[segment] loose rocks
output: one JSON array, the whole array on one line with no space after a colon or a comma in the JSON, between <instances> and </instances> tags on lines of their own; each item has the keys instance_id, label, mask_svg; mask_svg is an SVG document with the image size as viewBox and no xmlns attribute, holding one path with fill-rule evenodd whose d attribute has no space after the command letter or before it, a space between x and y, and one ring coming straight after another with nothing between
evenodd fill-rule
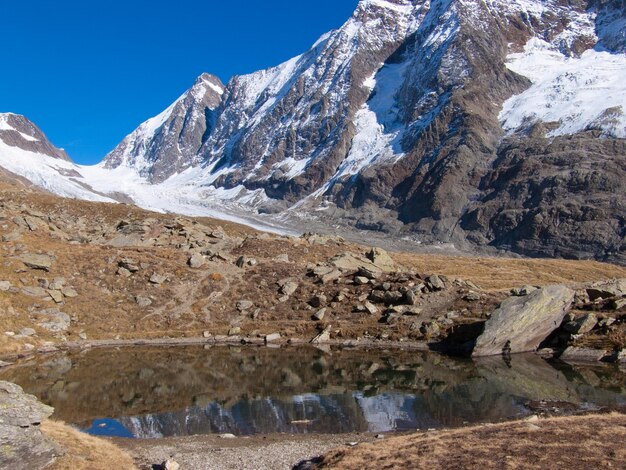
<instances>
[{"instance_id":1,"label":"loose rocks","mask_svg":"<svg viewBox=\"0 0 626 470\"><path fill-rule=\"evenodd\" d=\"M206 261L204 257L200 254L196 253L196 254L191 255L188 260L188 264L190 267L195 269L200 268L205 265Z\"/></svg>"}]
</instances>

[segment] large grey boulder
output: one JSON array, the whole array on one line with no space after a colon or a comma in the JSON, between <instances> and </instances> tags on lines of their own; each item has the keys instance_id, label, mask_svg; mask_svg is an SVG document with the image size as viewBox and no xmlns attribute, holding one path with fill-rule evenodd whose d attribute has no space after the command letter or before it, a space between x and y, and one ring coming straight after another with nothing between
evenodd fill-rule
<instances>
[{"instance_id":1,"label":"large grey boulder","mask_svg":"<svg viewBox=\"0 0 626 470\"><path fill-rule=\"evenodd\" d=\"M367 257L374 265L380 269L385 272L392 272L397 270L397 265L388 253L383 249L374 247L367 253Z\"/></svg>"},{"instance_id":2,"label":"large grey boulder","mask_svg":"<svg viewBox=\"0 0 626 470\"><path fill-rule=\"evenodd\" d=\"M42 435L39 424L53 413L54 409L41 403L34 396L24 393L21 387L10 382L0 381L0 468L16 470L35 470L45 468L52 464L60 453L58 449Z\"/></svg>"},{"instance_id":3,"label":"large grey boulder","mask_svg":"<svg viewBox=\"0 0 626 470\"><path fill-rule=\"evenodd\" d=\"M523 297L511 297L505 300L486 323L483 333L479 336L472 354L472 357L496 355L506 352L514 353L535 351L543 340L547 338L562 322L567 310L571 306L575 294L573 290L561 285L552 285L535 291Z\"/></svg>"}]
</instances>

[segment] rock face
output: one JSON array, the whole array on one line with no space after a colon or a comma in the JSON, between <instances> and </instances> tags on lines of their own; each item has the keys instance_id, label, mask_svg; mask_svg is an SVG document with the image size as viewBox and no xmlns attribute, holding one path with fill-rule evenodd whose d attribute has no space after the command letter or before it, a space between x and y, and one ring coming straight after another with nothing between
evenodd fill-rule
<instances>
[{"instance_id":1,"label":"rock face","mask_svg":"<svg viewBox=\"0 0 626 470\"><path fill-rule=\"evenodd\" d=\"M0 114L0 139L5 145L31 152L45 155L62 160L69 161L69 157L64 151L53 146L39 128L29 120L23 116L10 113Z\"/></svg>"},{"instance_id":2,"label":"rock face","mask_svg":"<svg viewBox=\"0 0 626 470\"><path fill-rule=\"evenodd\" d=\"M535 291L524 297L511 297L505 300L486 323L483 333L478 337L472 355L474 357L496 355L504 353L515 353L535 351L543 340L547 338L561 323L573 301L575 293L569 288L558 285L552 285Z\"/></svg>"},{"instance_id":3,"label":"rock face","mask_svg":"<svg viewBox=\"0 0 626 470\"><path fill-rule=\"evenodd\" d=\"M221 100L223 85L217 77L207 74L202 74L191 88L161 114L145 122L141 126L128 136L110 153L105 158L105 167L110 168L121 166L130 166L138 169L140 175L154 182L160 182L168 177L189 167L201 146L214 127L216 118L215 112Z\"/></svg>"},{"instance_id":4,"label":"rock face","mask_svg":"<svg viewBox=\"0 0 626 470\"><path fill-rule=\"evenodd\" d=\"M566 60L575 60L598 42L617 55L626 47L625 35L614 32L623 12L615 2L569 2L567 6L552 1L504 2L393 0L361 0L351 18L342 27L323 36L309 51L279 66L248 75L235 77L227 84L198 151L182 163L170 164L177 153L158 140L135 146L141 172L164 179L190 164L205 168L203 183L229 189L262 190L264 202L255 201L259 210L273 212L303 212L323 205L334 208L319 217L367 229L412 232L425 241L489 244L531 255L623 259L625 198L620 190L626 178L623 161L626 131L620 127L624 110L617 107L610 114L572 131L555 130L548 119L530 117L523 126L513 126L511 115L499 114L504 101L530 87L525 71L506 68L507 54L519 52L538 37L543 47ZM105 159L108 166L116 167L129 144L126 140ZM180 134L181 130L164 125L158 134L167 142ZM502 140L502 124L508 133Z\"/></svg>"},{"instance_id":5,"label":"rock face","mask_svg":"<svg viewBox=\"0 0 626 470\"><path fill-rule=\"evenodd\" d=\"M9 382L0 381L0 467L9 469L22 470L33 470L45 468L53 463L59 454L58 449L43 436L39 428L40 423L51 415L54 410L50 407L42 404L33 396L24 393L21 387Z\"/></svg>"}]
</instances>

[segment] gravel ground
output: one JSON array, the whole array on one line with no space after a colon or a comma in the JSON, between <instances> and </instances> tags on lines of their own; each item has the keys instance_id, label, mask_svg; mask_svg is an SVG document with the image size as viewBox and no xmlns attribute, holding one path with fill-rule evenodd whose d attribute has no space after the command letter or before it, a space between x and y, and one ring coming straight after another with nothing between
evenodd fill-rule
<instances>
[{"instance_id":1,"label":"gravel ground","mask_svg":"<svg viewBox=\"0 0 626 470\"><path fill-rule=\"evenodd\" d=\"M269 470L290 469L300 461L318 456L338 447L355 442L371 442L375 438L368 434L314 435L283 435L279 434L247 437L221 438L215 435L157 439L115 439L114 442L132 455L140 469L150 469L168 459L173 459L181 465L181 470L213 470L230 469Z\"/></svg>"}]
</instances>

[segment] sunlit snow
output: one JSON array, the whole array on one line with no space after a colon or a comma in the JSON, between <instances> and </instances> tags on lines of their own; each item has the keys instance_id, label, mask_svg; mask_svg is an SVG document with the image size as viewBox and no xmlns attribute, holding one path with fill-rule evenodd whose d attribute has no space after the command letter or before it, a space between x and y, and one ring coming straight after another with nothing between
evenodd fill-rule
<instances>
[{"instance_id":1,"label":"sunlit snow","mask_svg":"<svg viewBox=\"0 0 626 470\"><path fill-rule=\"evenodd\" d=\"M579 58L567 57L546 42L533 37L526 45L524 52L512 54L508 57L507 67L511 70L527 77L532 81L532 86L524 92L511 98L505 102L499 117L504 129L510 133L538 121L558 123L558 127L549 133L549 136L572 134L582 131L590 127L602 129L607 135L622 138L626 137L626 55L593 50L587 50Z\"/></svg>"}]
</instances>

